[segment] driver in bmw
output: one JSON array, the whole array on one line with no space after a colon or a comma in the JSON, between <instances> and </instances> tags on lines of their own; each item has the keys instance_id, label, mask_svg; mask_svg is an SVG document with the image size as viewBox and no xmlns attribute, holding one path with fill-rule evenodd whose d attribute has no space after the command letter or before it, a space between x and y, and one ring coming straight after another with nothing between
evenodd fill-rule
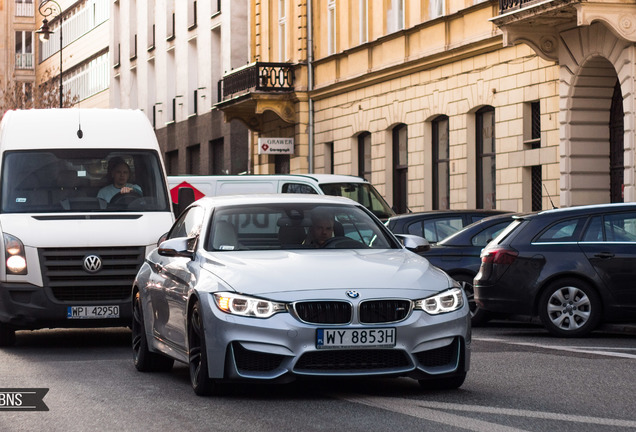
<instances>
[{"instance_id":1,"label":"driver in bmw","mask_svg":"<svg viewBox=\"0 0 636 432\"><path fill-rule=\"evenodd\" d=\"M334 236L334 216L326 212L320 212L312 215L311 219L312 221L312 225L309 229L307 238L303 244L316 248L323 247L326 242Z\"/></svg>"},{"instance_id":2,"label":"driver in bmw","mask_svg":"<svg viewBox=\"0 0 636 432\"><path fill-rule=\"evenodd\" d=\"M116 157L109 161L109 165L108 174L113 183L104 187L98 192L97 197L109 202L116 194L125 194L135 192L142 196L141 187L135 184L128 183L130 176L130 168L126 162L120 157Z\"/></svg>"}]
</instances>

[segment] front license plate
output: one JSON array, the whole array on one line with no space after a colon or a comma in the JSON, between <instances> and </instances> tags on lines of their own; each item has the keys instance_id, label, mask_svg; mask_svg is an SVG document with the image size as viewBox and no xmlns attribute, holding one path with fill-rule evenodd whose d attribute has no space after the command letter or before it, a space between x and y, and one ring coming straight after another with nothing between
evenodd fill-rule
<instances>
[{"instance_id":1,"label":"front license plate","mask_svg":"<svg viewBox=\"0 0 636 432\"><path fill-rule=\"evenodd\" d=\"M119 318L120 315L119 306L116 305L112 306L69 306L67 309L67 319L98 319Z\"/></svg>"},{"instance_id":2,"label":"front license plate","mask_svg":"<svg viewBox=\"0 0 636 432\"><path fill-rule=\"evenodd\" d=\"M394 347L396 343L396 328L381 328L379 329L317 329L316 348L321 349L355 348L378 347Z\"/></svg>"}]
</instances>

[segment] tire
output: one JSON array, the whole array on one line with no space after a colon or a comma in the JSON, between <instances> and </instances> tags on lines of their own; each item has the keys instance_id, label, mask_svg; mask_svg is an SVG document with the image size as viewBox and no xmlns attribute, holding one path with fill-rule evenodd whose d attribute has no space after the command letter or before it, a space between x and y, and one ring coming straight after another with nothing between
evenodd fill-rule
<instances>
[{"instance_id":1,"label":"tire","mask_svg":"<svg viewBox=\"0 0 636 432\"><path fill-rule=\"evenodd\" d=\"M450 390L459 388L464 382L468 373L463 372L459 374L451 377L440 378L436 379L423 379L418 381L422 389L431 390Z\"/></svg>"},{"instance_id":2,"label":"tire","mask_svg":"<svg viewBox=\"0 0 636 432\"><path fill-rule=\"evenodd\" d=\"M476 327L487 323L492 317L491 313L478 307L474 299L473 279L469 275L459 274L451 277L455 280L460 283L466 294L468 300L471 316L471 325Z\"/></svg>"},{"instance_id":3,"label":"tire","mask_svg":"<svg viewBox=\"0 0 636 432\"><path fill-rule=\"evenodd\" d=\"M190 314L188 330L189 354L189 368L191 385L196 395L201 396L207 396L212 395L215 391L215 384L213 380L209 378L208 361L205 339L205 332L198 300L193 306Z\"/></svg>"},{"instance_id":4,"label":"tire","mask_svg":"<svg viewBox=\"0 0 636 432\"><path fill-rule=\"evenodd\" d=\"M139 292L136 292L134 296L133 305L132 338L132 344L134 365L138 371L145 372L166 372L172 369L174 363L173 359L160 354L151 352L148 347L142 310Z\"/></svg>"},{"instance_id":5,"label":"tire","mask_svg":"<svg viewBox=\"0 0 636 432\"><path fill-rule=\"evenodd\" d=\"M15 330L3 324L0 324L0 347L7 347L14 346L16 342Z\"/></svg>"},{"instance_id":6,"label":"tire","mask_svg":"<svg viewBox=\"0 0 636 432\"><path fill-rule=\"evenodd\" d=\"M590 285L580 280L570 278L557 281L549 285L539 298L539 316L546 329L552 334L559 337L581 337L589 335L600 323L602 311L600 297Z\"/></svg>"}]
</instances>

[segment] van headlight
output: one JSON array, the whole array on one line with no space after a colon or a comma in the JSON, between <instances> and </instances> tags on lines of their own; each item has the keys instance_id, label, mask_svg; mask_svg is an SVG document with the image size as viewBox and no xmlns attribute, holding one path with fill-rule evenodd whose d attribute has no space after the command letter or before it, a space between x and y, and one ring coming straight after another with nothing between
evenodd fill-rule
<instances>
[{"instance_id":1,"label":"van headlight","mask_svg":"<svg viewBox=\"0 0 636 432\"><path fill-rule=\"evenodd\" d=\"M287 311L286 304L253 297L246 296L233 293L223 292L218 293L214 293L215 302L217 306L221 311L234 315L259 318L268 318L277 313Z\"/></svg>"},{"instance_id":2,"label":"van headlight","mask_svg":"<svg viewBox=\"0 0 636 432\"><path fill-rule=\"evenodd\" d=\"M415 309L422 310L431 315L434 315L451 312L460 309L464 304L462 289L455 287L442 292L428 298L420 299L415 301Z\"/></svg>"},{"instance_id":3,"label":"van headlight","mask_svg":"<svg viewBox=\"0 0 636 432\"><path fill-rule=\"evenodd\" d=\"M27 274L27 266L25 252L23 243L16 237L12 235L3 233L5 253L5 261L7 272L8 274L23 275Z\"/></svg>"}]
</instances>

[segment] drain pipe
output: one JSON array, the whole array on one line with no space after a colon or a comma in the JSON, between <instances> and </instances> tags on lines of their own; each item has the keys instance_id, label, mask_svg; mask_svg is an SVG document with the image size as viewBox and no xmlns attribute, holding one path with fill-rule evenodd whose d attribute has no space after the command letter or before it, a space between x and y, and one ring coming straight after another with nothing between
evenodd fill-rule
<instances>
[{"instance_id":1,"label":"drain pipe","mask_svg":"<svg viewBox=\"0 0 636 432\"><path fill-rule=\"evenodd\" d=\"M308 171L311 175L314 171L314 110L313 101L310 94L313 89L313 25L312 0L307 0L307 77L308 83L307 85L308 97Z\"/></svg>"}]
</instances>

